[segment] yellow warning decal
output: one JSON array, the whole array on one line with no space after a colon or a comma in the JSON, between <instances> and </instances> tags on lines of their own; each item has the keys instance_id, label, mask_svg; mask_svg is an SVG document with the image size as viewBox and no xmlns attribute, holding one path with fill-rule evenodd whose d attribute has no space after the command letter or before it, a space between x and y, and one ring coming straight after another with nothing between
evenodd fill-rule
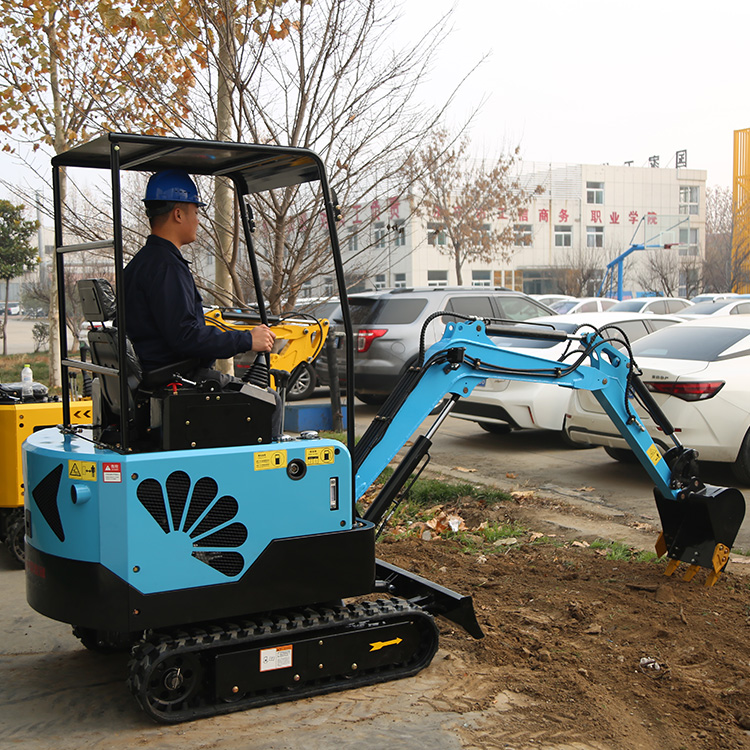
<instances>
[{"instance_id":1,"label":"yellow warning decal","mask_svg":"<svg viewBox=\"0 0 750 750\"><path fill-rule=\"evenodd\" d=\"M73 460L68 460L68 478L70 479L97 482L97 466L96 462L92 462Z\"/></svg>"},{"instance_id":2,"label":"yellow warning decal","mask_svg":"<svg viewBox=\"0 0 750 750\"><path fill-rule=\"evenodd\" d=\"M312 448L305 449L305 462L309 465L333 464L335 459L335 454L333 446L324 446L326 447Z\"/></svg>"},{"instance_id":3,"label":"yellow warning decal","mask_svg":"<svg viewBox=\"0 0 750 750\"><path fill-rule=\"evenodd\" d=\"M276 450L274 451L262 451L254 454L254 468L256 471L280 468L285 468L287 465L287 450Z\"/></svg>"},{"instance_id":4,"label":"yellow warning decal","mask_svg":"<svg viewBox=\"0 0 750 750\"><path fill-rule=\"evenodd\" d=\"M380 650L385 647L390 646L397 645L401 643L403 639L399 637L388 641L381 641L370 643L371 648L370 650L371 652Z\"/></svg>"},{"instance_id":5,"label":"yellow warning decal","mask_svg":"<svg viewBox=\"0 0 750 750\"><path fill-rule=\"evenodd\" d=\"M650 448L646 451L649 458L655 466L663 457L655 444L652 444Z\"/></svg>"}]
</instances>

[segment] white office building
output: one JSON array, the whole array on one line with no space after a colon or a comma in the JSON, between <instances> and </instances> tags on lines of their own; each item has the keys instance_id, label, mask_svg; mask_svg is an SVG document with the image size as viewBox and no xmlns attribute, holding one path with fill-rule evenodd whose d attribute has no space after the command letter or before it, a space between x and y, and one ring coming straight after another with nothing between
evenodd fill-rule
<instances>
[{"instance_id":1,"label":"white office building","mask_svg":"<svg viewBox=\"0 0 750 750\"><path fill-rule=\"evenodd\" d=\"M623 262L623 289L626 297L644 292L643 278L654 263L679 277L679 293L688 294L705 246L705 197L706 175L705 170L599 165L547 165L524 163L522 172L524 184L531 190L540 186L514 224L514 246L491 263L469 262L462 268L463 285L504 286L530 293L562 292L564 277L577 274L579 266L594 264L599 269L598 278L587 285L586 294L595 294L608 263L635 245L645 245L644 249L632 252ZM456 274L447 239L438 218L419 215L414 200L387 197L347 209L339 229L345 261L351 259L356 290L412 286L436 286L457 284Z\"/></svg>"}]
</instances>

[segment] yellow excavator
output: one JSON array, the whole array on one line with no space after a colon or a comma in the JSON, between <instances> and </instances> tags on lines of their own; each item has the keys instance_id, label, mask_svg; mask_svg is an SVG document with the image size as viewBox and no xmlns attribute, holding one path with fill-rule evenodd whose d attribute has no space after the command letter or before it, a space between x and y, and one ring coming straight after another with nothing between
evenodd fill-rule
<instances>
[{"instance_id":1,"label":"yellow excavator","mask_svg":"<svg viewBox=\"0 0 750 750\"><path fill-rule=\"evenodd\" d=\"M278 389L282 387L286 390L286 400L295 400L309 396L315 388L316 378L312 364L324 346L329 330L329 320L318 319L311 314L292 312L281 316L269 316L269 326L276 335L276 340L270 356L271 374L275 381L288 380L284 383L278 382L271 383ZM258 313L250 309L214 308L205 313L206 323L227 330L250 330L261 323ZM252 365L255 355L248 353L235 357L235 374L241 378ZM288 378L284 378L282 373L289 373Z\"/></svg>"}]
</instances>

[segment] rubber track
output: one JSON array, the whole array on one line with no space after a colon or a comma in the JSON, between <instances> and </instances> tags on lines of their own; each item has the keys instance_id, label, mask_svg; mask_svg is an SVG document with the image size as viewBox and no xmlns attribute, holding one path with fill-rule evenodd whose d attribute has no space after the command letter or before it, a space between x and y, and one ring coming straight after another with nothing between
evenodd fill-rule
<instances>
[{"instance_id":1,"label":"rubber track","mask_svg":"<svg viewBox=\"0 0 750 750\"><path fill-rule=\"evenodd\" d=\"M128 686L142 710L157 723L173 724L326 693L368 685L414 675L429 665L438 645L438 632L431 615L424 610L403 599L394 598L323 608L308 608L258 619L182 630L171 633L155 633L133 647L128 667ZM198 691L178 706L163 710L152 704L147 693L151 670L164 655L205 657L213 648L222 651L258 647L266 640L284 635L284 642L292 643L307 638L312 633L321 632L321 637L346 631L349 627L385 621L394 622L416 621L423 635L417 652L412 654L407 662L354 675L350 673L317 681L310 680L300 683L298 688L246 695L236 701L213 703L213 674L205 676Z\"/></svg>"}]
</instances>

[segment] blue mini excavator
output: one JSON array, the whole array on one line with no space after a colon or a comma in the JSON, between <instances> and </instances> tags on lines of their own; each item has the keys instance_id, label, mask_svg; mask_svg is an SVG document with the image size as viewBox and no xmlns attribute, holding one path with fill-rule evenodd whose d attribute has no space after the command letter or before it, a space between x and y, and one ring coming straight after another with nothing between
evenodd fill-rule
<instances>
[{"instance_id":1,"label":"blue mini excavator","mask_svg":"<svg viewBox=\"0 0 750 750\"><path fill-rule=\"evenodd\" d=\"M324 211L346 335L348 446L354 446L353 333L335 224L338 207L319 156L304 149L111 133L53 158L57 278L61 321L65 321L65 257L74 252L109 247L114 257L114 288L98 278L79 284L84 313L90 321L91 362L63 359L63 425L31 434L24 446L27 598L37 612L69 624L86 647L96 650L130 649L128 684L138 704L154 721L172 723L413 675L429 664L439 644L434 616L446 617L475 637L483 637L469 598L375 558L375 535L410 477L428 460L431 438L459 398L488 376L525 380L592 390L653 479L663 530L657 547L674 568L683 560L693 572L705 567L712 583L723 570L744 514L744 499L736 489L704 485L698 477L694 451L682 446L638 376L626 339L621 334L587 329L569 335L546 326L470 318L446 312L444 338L419 356L352 451L338 441L313 437L273 442L270 424L273 407L256 373L240 391L227 392L183 378L191 363L182 362L144 373L125 334L120 186L122 173L180 168L192 174L230 178L236 192L262 323L267 321L254 245L253 194L296 186L312 190ZM60 170L78 167L110 172L114 236L100 243L64 244ZM93 425L84 427L71 422L67 372L72 367L95 375ZM569 355L556 362L497 347L495 335L569 340ZM370 507L360 518L356 501L431 413L433 426L418 438ZM633 403L648 410L675 445L663 456L640 423ZM61 323L62 351L67 351L65 325Z\"/></svg>"}]
</instances>

